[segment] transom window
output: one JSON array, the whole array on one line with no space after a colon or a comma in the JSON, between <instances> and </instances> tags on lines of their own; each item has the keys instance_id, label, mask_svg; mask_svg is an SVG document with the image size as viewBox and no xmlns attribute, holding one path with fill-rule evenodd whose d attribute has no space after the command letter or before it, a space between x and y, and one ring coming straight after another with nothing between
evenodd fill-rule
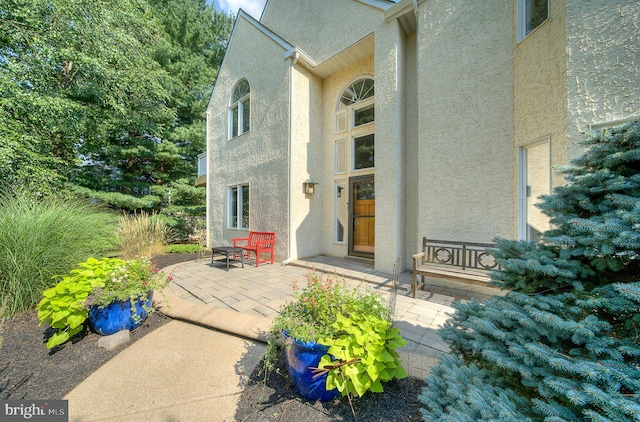
<instances>
[{"instance_id":1,"label":"transom window","mask_svg":"<svg viewBox=\"0 0 640 422\"><path fill-rule=\"evenodd\" d=\"M250 130L250 87L247 80L241 80L234 89L229 110L229 139L236 137Z\"/></svg>"},{"instance_id":2,"label":"transom window","mask_svg":"<svg viewBox=\"0 0 640 422\"><path fill-rule=\"evenodd\" d=\"M334 130L336 134L347 130L347 127L355 128L375 121L375 109L374 96L375 92L374 85L374 80L370 78L361 78L352 83L343 91L338 102L336 112ZM347 116L350 121L347 125Z\"/></svg>"},{"instance_id":3,"label":"transom window","mask_svg":"<svg viewBox=\"0 0 640 422\"><path fill-rule=\"evenodd\" d=\"M346 88L341 97L337 108L348 107L356 103L374 96L374 83L373 79L367 78L363 78L356 81Z\"/></svg>"},{"instance_id":4,"label":"transom window","mask_svg":"<svg viewBox=\"0 0 640 422\"><path fill-rule=\"evenodd\" d=\"M549 18L549 0L518 0L518 41L520 41L533 31L545 21Z\"/></svg>"},{"instance_id":5,"label":"transom window","mask_svg":"<svg viewBox=\"0 0 640 422\"><path fill-rule=\"evenodd\" d=\"M229 187L228 192L228 205L229 209L228 218L228 226L232 229L240 229L249 230L249 187L248 183L243 185L238 185Z\"/></svg>"}]
</instances>

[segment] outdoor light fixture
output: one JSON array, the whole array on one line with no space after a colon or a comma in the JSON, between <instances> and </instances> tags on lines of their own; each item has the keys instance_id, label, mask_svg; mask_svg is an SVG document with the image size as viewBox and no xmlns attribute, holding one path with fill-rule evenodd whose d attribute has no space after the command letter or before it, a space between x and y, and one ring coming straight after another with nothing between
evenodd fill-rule
<instances>
[{"instance_id":1,"label":"outdoor light fixture","mask_svg":"<svg viewBox=\"0 0 640 422\"><path fill-rule=\"evenodd\" d=\"M310 195L314 194L314 190L315 186L319 182L316 182L309 178L308 180L303 183L303 188L304 192L306 195Z\"/></svg>"}]
</instances>

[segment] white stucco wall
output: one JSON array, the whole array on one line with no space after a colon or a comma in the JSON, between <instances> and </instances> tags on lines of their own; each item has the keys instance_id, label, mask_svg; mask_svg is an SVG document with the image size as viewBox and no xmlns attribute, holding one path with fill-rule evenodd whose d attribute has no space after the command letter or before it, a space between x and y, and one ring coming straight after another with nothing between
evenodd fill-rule
<instances>
[{"instance_id":1,"label":"white stucco wall","mask_svg":"<svg viewBox=\"0 0 640 422\"><path fill-rule=\"evenodd\" d=\"M291 163L292 171L290 195L291 201L292 231L290 256L295 259L316 255L322 252L322 239L325 234L322 226L324 197L322 188L326 183L322 178L322 169L326 164L323 159L324 147L322 104L322 82L307 70L297 65L294 71L293 88L293 130L291 152ZM304 195L303 190L303 183L309 179L320 183L315 186L316 192L312 195Z\"/></svg>"},{"instance_id":2,"label":"white stucco wall","mask_svg":"<svg viewBox=\"0 0 640 422\"><path fill-rule=\"evenodd\" d=\"M231 244L232 237L243 237L247 232L227 229L227 188L232 185L249 183L250 195L250 229L257 231L277 231L276 258L280 260L288 257L288 207L287 188L289 184L288 175L289 109L289 61L284 60L284 49L240 17L218 77L208 109L208 149L207 200L210 243L214 245ZM242 78L248 79L251 91L251 130L231 140L227 140L228 108L234 86Z\"/></svg>"},{"instance_id":3,"label":"white stucco wall","mask_svg":"<svg viewBox=\"0 0 640 422\"><path fill-rule=\"evenodd\" d=\"M536 142L543 138L550 139L550 164L551 168L566 164L567 160L567 115L566 65L565 0L550 1L550 18L518 43L515 30L513 35L515 72L514 97L514 125L515 145L519 147ZM554 174L552 178L552 185L561 184L563 178ZM514 13L514 28L517 28L517 18ZM516 150L513 155L516 160L518 151ZM516 173L514 179L518 178Z\"/></svg>"},{"instance_id":4,"label":"white stucco wall","mask_svg":"<svg viewBox=\"0 0 640 422\"><path fill-rule=\"evenodd\" d=\"M513 3L500 0L473 2L459 0L435 0L420 3L417 41L418 129L418 181L415 191L418 198L418 235L437 239L484 242L491 241L496 236L513 237L515 232L513 116Z\"/></svg>"},{"instance_id":5,"label":"white stucco wall","mask_svg":"<svg viewBox=\"0 0 640 422\"><path fill-rule=\"evenodd\" d=\"M373 32L373 28L379 25L383 18L383 10L354 0L271 0L260 21L290 43L301 48L314 59L317 63L321 63Z\"/></svg>"},{"instance_id":6,"label":"white stucco wall","mask_svg":"<svg viewBox=\"0 0 640 422\"><path fill-rule=\"evenodd\" d=\"M581 154L582 150L576 143L583 131L588 130L590 124L621 120L640 116L640 3L636 0L603 0L595 2L586 2L578 0L567 0L566 20L567 50L568 132L569 141L568 154L571 159Z\"/></svg>"},{"instance_id":7,"label":"white stucco wall","mask_svg":"<svg viewBox=\"0 0 640 422\"><path fill-rule=\"evenodd\" d=\"M404 252L405 202L405 175L403 168L405 144L405 129L403 115L404 90L405 44L404 32L397 21L393 21L377 29L375 47L376 103L376 153L375 158L376 176L375 180L376 200L376 218L375 269L391 274L397 256L407 256Z\"/></svg>"},{"instance_id":8,"label":"white stucco wall","mask_svg":"<svg viewBox=\"0 0 640 422\"><path fill-rule=\"evenodd\" d=\"M419 163L418 156L418 116L416 58L416 36L415 32L406 36L405 42L404 67L404 101L400 104L403 108L403 123L405 130L405 138L404 159L402 166L404 173L404 228L405 242L403 255L404 268L412 268L412 255L418 252L416 245L420 244L421 238L418 229L419 204L417 192Z\"/></svg>"},{"instance_id":9,"label":"white stucco wall","mask_svg":"<svg viewBox=\"0 0 640 422\"><path fill-rule=\"evenodd\" d=\"M640 8L635 0L614 0L594 2L586 2L578 0L557 0L550 3L550 18L519 43L514 37L515 87L514 94L514 121L516 146L526 146L542 139L550 139L551 187L564 183L564 177L553 170L567 164L569 160L582 154L583 150L579 143L583 132L589 129L590 124L621 120L640 115Z\"/></svg>"}]
</instances>

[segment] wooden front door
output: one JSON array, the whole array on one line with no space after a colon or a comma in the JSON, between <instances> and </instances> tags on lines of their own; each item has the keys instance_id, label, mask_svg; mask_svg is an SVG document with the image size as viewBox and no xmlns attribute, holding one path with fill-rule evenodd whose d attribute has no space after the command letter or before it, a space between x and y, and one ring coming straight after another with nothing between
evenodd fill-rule
<instances>
[{"instance_id":1,"label":"wooden front door","mask_svg":"<svg viewBox=\"0 0 640 422\"><path fill-rule=\"evenodd\" d=\"M349 254L357 256L370 257L374 257L375 233L375 191L373 175L350 178L350 191L351 195L350 208L350 231Z\"/></svg>"}]
</instances>

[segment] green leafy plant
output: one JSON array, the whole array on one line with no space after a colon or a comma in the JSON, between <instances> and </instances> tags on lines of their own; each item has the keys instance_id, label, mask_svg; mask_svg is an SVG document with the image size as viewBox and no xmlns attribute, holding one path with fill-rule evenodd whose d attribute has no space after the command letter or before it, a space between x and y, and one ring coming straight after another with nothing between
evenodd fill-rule
<instances>
[{"instance_id":1,"label":"green leafy plant","mask_svg":"<svg viewBox=\"0 0 640 422\"><path fill-rule=\"evenodd\" d=\"M115 267L101 279L99 283L94 286L89 296L86 298L85 307L95 305L103 307L115 301L122 301L129 300L134 302L145 297L152 290L159 290L165 287L171 278L158 271L154 264L146 260L130 260L124 261L120 259L106 258L106 260L116 261Z\"/></svg>"},{"instance_id":2,"label":"green leafy plant","mask_svg":"<svg viewBox=\"0 0 640 422\"><path fill-rule=\"evenodd\" d=\"M348 317L338 314L332 328L341 335L337 338L321 339L320 344L331 344L327 355L323 356L315 372L319 374L328 373L326 385L328 390L336 388L341 392L343 396L351 393L361 396L368 391L377 392L383 392L382 382L387 382L394 378L401 379L408 375L400 363L400 358L396 348L404 346L407 342L401 337L399 328L393 327L391 322L376 315L371 315L356 313Z\"/></svg>"},{"instance_id":3,"label":"green leafy plant","mask_svg":"<svg viewBox=\"0 0 640 422\"><path fill-rule=\"evenodd\" d=\"M127 261L116 258L107 258L99 259L91 258L81 263L53 287L42 292L44 297L38 305L38 317L41 325L45 323L57 330L47 341L47 348L52 348L67 341L82 330L90 307L94 305L99 306L106 306L114 301L130 300L133 308L138 299L147 295L149 291L162 289L170 279L158 272L154 265L147 261L131 260ZM154 310L145 308L149 314Z\"/></svg>"},{"instance_id":4,"label":"green leafy plant","mask_svg":"<svg viewBox=\"0 0 640 422\"><path fill-rule=\"evenodd\" d=\"M4 330L4 326L5 318L4 313L5 305L3 302L0 306L0 350L2 347L3 339L2 334Z\"/></svg>"},{"instance_id":5,"label":"green leafy plant","mask_svg":"<svg viewBox=\"0 0 640 422\"><path fill-rule=\"evenodd\" d=\"M203 248L198 244L175 244L173 245L168 245L164 247L164 252L168 254L172 254L173 253L177 254L186 253L196 253L200 252Z\"/></svg>"},{"instance_id":6,"label":"green leafy plant","mask_svg":"<svg viewBox=\"0 0 640 422\"><path fill-rule=\"evenodd\" d=\"M318 368L311 368L319 374L328 373L326 384L327 391L336 388L345 396L354 393L361 396L368 391L377 392L384 391L381 382L407 377L407 373L402 366L396 348L406 344L399 331L391 322L391 311L383 299L372 290L361 290L347 287L346 281L339 282L335 276L328 276L324 279L314 272L308 274L306 287L299 291L296 281L293 285L296 300L283 306L272 324L264 363L267 376L274 368L274 363L277 352L276 344L281 332L301 343L314 341L329 347L328 353L322 357Z\"/></svg>"},{"instance_id":7,"label":"green leafy plant","mask_svg":"<svg viewBox=\"0 0 640 422\"><path fill-rule=\"evenodd\" d=\"M52 277L57 274L66 274L78 264L91 256L101 256L113 248L115 241L114 232L118 218L87 202L68 199L44 198L39 199L23 194L0 193L0 302L6 303L5 316L9 318L34 308L42 297L42 292L54 284Z\"/></svg>"}]
</instances>

